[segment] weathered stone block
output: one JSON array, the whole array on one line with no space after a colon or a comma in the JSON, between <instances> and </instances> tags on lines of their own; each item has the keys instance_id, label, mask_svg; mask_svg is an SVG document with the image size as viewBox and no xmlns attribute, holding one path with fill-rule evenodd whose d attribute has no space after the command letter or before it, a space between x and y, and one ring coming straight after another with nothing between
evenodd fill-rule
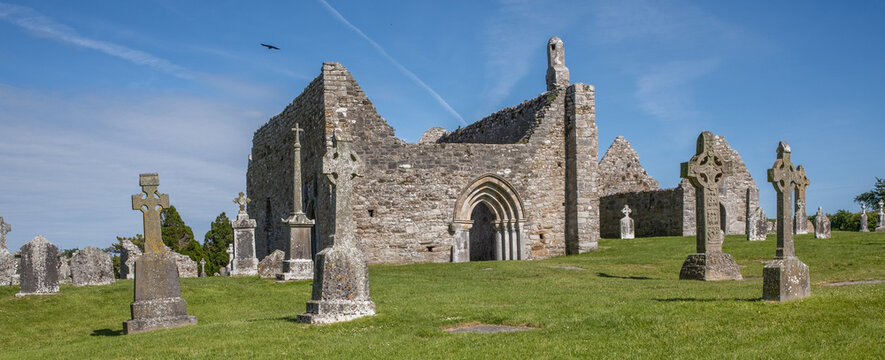
<instances>
[{"instance_id":1,"label":"weathered stone block","mask_svg":"<svg viewBox=\"0 0 885 360\"><path fill-rule=\"evenodd\" d=\"M21 247L21 259L20 292L15 295L18 296L52 294L57 293L59 289L58 272L58 250L56 246L52 244L42 236L38 235L28 243Z\"/></svg>"},{"instance_id":2,"label":"weathered stone block","mask_svg":"<svg viewBox=\"0 0 885 360\"><path fill-rule=\"evenodd\" d=\"M822 207L819 207L818 212L815 216L814 229L814 237L820 239L824 239L831 238L831 224L829 219L826 214L823 214Z\"/></svg>"},{"instance_id":3,"label":"weathered stone block","mask_svg":"<svg viewBox=\"0 0 885 360\"><path fill-rule=\"evenodd\" d=\"M132 319L123 323L124 333L131 334L194 324L198 321L196 317L187 315L186 310L186 302L181 296L178 273L177 259L172 251L162 251L162 252L144 254L135 261L135 280L134 300L131 305L131 311Z\"/></svg>"},{"instance_id":4,"label":"weathered stone block","mask_svg":"<svg viewBox=\"0 0 885 360\"><path fill-rule=\"evenodd\" d=\"M796 257L790 257L783 259L776 259L768 263L763 270L763 299L771 301L787 301L804 298L810 296L810 283L809 268Z\"/></svg>"},{"instance_id":5,"label":"weathered stone block","mask_svg":"<svg viewBox=\"0 0 885 360\"><path fill-rule=\"evenodd\" d=\"M681 269L679 279L684 280L699 280L708 281L731 280L742 280L739 266L730 254L726 253L709 253L707 254L700 253L689 255L685 260Z\"/></svg>"},{"instance_id":6,"label":"weathered stone block","mask_svg":"<svg viewBox=\"0 0 885 360\"><path fill-rule=\"evenodd\" d=\"M368 266L359 250L353 247L332 246L317 254L312 300L307 303L307 312L297 316L297 321L302 323L319 324L324 324L350 320L375 314L375 304L370 300L369 289Z\"/></svg>"},{"instance_id":7,"label":"weathered stone block","mask_svg":"<svg viewBox=\"0 0 885 360\"><path fill-rule=\"evenodd\" d=\"M260 278L276 278L276 273L283 273L283 261L286 254L281 250L276 250L263 259L261 261L258 265L258 273Z\"/></svg>"},{"instance_id":8,"label":"weathered stone block","mask_svg":"<svg viewBox=\"0 0 885 360\"><path fill-rule=\"evenodd\" d=\"M115 280L113 265L113 261L111 255L97 248L89 246L72 255L70 269L73 286L103 285L114 284Z\"/></svg>"},{"instance_id":9,"label":"weathered stone block","mask_svg":"<svg viewBox=\"0 0 885 360\"><path fill-rule=\"evenodd\" d=\"M13 254L4 248L0 248L0 286L8 286L13 285L13 279L16 274L16 260Z\"/></svg>"},{"instance_id":10,"label":"weathered stone block","mask_svg":"<svg viewBox=\"0 0 885 360\"><path fill-rule=\"evenodd\" d=\"M120 255L120 279L134 279L134 268L135 260L142 255L142 251L135 244L128 240L121 241L122 247Z\"/></svg>"}]
</instances>

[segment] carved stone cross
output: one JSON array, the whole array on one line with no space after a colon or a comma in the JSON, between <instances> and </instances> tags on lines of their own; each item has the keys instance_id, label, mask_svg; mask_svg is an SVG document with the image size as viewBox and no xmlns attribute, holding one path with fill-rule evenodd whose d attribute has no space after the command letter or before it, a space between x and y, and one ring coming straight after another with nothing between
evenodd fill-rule
<instances>
[{"instance_id":1,"label":"carved stone cross","mask_svg":"<svg viewBox=\"0 0 885 360\"><path fill-rule=\"evenodd\" d=\"M687 178L696 190L696 210L698 218L697 225L697 253L721 252L724 235L720 226L719 188L724 179L730 172L730 164L724 161L714 150L714 144L715 136L710 132L702 132L698 138L697 143L697 153L687 162L681 164L681 178Z\"/></svg>"},{"instance_id":2,"label":"carved stone cross","mask_svg":"<svg viewBox=\"0 0 885 360\"><path fill-rule=\"evenodd\" d=\"M304 129L300 128L300 127L299 123L296 123L294 127L290 130L294 133L295 140L294 142L294 146L295 148L299 148L301 147L300 140L300 134L304 132Z\"/></svg>"},{"instance_id":3,"label":"carved stone cross","mask_svg":"<svg viewBox=\"0 0 885 360\"><path fill-rule=\"evenodd\" d=\"M363 166L361 160L351 148L351 138L336 133L333 139L333 146L328 148L322 162L322 173L330 186L331 197L329 205L332 225L330 234L335 236L335 242L352 242L355 238L355 225L352 218L352 202L354 183L355 179L363 176Z\"/></svg>"},{"instance_id":4,"label":"carved stone cross","mask_svg":"<svg viewBox=\"0 0 885 360\"><path fill-rule=\"evenodd\" d=\"M11 226L7 223L4 221L3 217L0 217L0 249L7 249L6 234L11 231Z\"/></svg>"},{"instance_id":5,"label":"carved stone cross","mask_svg":"<svg viewBox=\"0 0 885 360\"><path fill-rule=\"evenodd\" d=\"M768 181L772 183L777 194L777 246L775 259L782 259L795 256L793 240L793 234L792 197L796 188L797 180L799 181L802 174L794 166L791 160L791 150L789 146L786 142L780 141L777 151L777 158L772 168L768 170Z\"/></svg>"},{"instance_id":6,"label":"carved stone cross","mask_svg":"<svg viewBox=\"0 0 885 360\"><path fill-rule=\"evenodd\" d=\"M632 211L627 204L621 211L625 216L625 217L629 217L630 213L632 213Z\"/></svg>"},{"instance_id":7,"label":"carved stone cross","mask_svg":"<svg viewBox=\"0 0 885 360\"><path fill-rule=\"evenodd\" d=\"M165 251L162 239L160 216L161 210L169 207L169 196L158 192L159 180L158 174L155 173L151 174L140 174L139 181L143 193L132 195L132 210L141 210L143 214L144 232L145 243L144 244L145 253L159 253Z\"/></svg>"},{"instance_id":8,"label":"carved stone cross","mask_svg":"<svg viewBox=\"0 0 885 360\"><path fill-rule=\"evenodd\" d=\"M251 202L251 199L247 198L243 192L240 192L238 197L233 200L233 202L238 204L240 208L239 211L242 212L246 212L245 208L248 203Z\"/></svg>"}]
</instances>

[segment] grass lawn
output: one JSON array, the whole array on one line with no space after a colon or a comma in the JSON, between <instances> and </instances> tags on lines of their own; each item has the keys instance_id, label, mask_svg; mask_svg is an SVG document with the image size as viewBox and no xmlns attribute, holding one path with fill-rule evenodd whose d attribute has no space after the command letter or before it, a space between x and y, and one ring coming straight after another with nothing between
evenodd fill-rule
<instances>
[{"instance_id":1,"label":"grass lawn","mask_svg":"<svg viewBox=\"0 0 885 360\"><path fill-rule=\"evenodd\" d=\"M480 262L455 264L381 265L370 267L372 297L379 315L327 326L309 326L293 322L310 298L310 281L280 283L254 278L205 278L180 280L190 315L198 316L199 325L136 335L122 335L122 322L129 319L133 280L122 280L113 285L77 288L63 284L58 295L15 298L18 287L0 287L0 359L160 358L273 359L293 358L399 358L410 359L437 358L613 358L885 358L885 284L826 286L822 284L841 281L885 279L885 233L834 232L833 239L818 240L809 235L796 236L796 253L810 268L812 297L784 304L761 301L763 262L772 258L776 248L773 234L764 242L746 242L742 236L728 236L723 248L743 266L742 273L747 280L736 282L677 281L682 262L695 248L693 236L625 240L601 239L599 252L534 261ZM447 333L440 329L470 322L536 326L539 330L493 334Z\"/></svg>"}]
</instances>

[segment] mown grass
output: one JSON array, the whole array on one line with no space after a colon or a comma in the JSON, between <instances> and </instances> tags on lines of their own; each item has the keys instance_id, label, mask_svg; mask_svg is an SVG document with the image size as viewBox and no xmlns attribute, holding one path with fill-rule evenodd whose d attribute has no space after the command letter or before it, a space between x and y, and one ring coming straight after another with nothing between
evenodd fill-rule
<instances>
[{"instance_id":1,"label":"mown grass","mask_svg":"<svg viewBox=\"0 0 885 360\"><path fill-rule=\"evenodd\" d=\"M797 255L811 268L812 297L786 304L761 301L763 262L774 255L774 236L763 242L748 242L739 236L728 236L723 248L737 259L747 280L738 282L677 281L683 259L694 250L694 237L679 237L600 241L600 251L539 261L483 262L455 264L382 265L370 267L372 298L377 304L378 316L328 326L307 326L293 321L310 297L310 282L279 283L253 278L221 278L181 279L189 313L198 317L199 325L136 335L122 335L122 322L128 319L133 283L127 279L110 286L75 288L64 284L57 295L14 298L17 287L0 287L0 359L54 358L227 358L409 358L541 358L885 358L885 284L832 287L821 284L836 281L885 279L885 233L835 232L833 239L817 240L808 235L796 236ZM447 334L440 329L468 322L536 326L539 330L493 334Z\"/></svg>"}]
</instances>

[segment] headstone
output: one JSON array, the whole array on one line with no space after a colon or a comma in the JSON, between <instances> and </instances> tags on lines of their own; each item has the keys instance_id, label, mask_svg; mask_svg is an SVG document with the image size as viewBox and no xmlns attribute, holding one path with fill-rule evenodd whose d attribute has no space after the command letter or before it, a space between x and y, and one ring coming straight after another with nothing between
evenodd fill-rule
<instances>
[{"instance_id":1,"label":"headstone","mask_svg":"<svg viewBox=\"0 0 885 360\"><path fill-rule=\"evenodd\" d=\"M256 221L248 216L245 206L251 200L246 198L243 192L239 192L239 197L233 201L241 206L236 219L231 221L234 234L233 245L233 254L231 271L230 276L252 276L258 274L258 260L255 254L255 234Z\"/></svg>"},{"instance_id":2,"label":"headstone","mask_svg":"<svg viewBox=\"0 0 885 360\"><path fill-rule=\"evenodd\" d=\"M200 265L200 272L199 277L207 277L207 275L205 271L205 263L206 265L205 259L201 259L199 263Z\"/></svg>"},{"instance_id":3,"label":"headstone","mask_svg":"<svg viewBox=\"0 0 885 360\"><path fill-rule=\"evenodd\" d=\"M73 286L103 285L114 284L115 278L113 264L113 260L111 255L95 247L88 246L74 254L70 260L70 269Z\"/></svg>"},{"instance_id":4,"label":"headstone","mask_svg":"<svg viewBox=\"0 0 885 360\"><path fill-rule=\"evenodd\" d=\"M0 286L9 286L13 284L16 273L16 260L14 255L7 249L6 234L11 231L11 226L4 221L2 217L0 217Z\"/></svg>"},{"instance_id":5,"label":"headstone","mask_svg":"<svg viewBox=\"0 0 885 360\"><path fill-rule=\"evenodd\" d=\"M227 248L226 253L228 256L228 262L226 266L225 265L226 273L223 275L228 277L232 268L233 252L234 252L233 247L233 243L230 243Z\"/></svg>"},{"instance_id":6,"label":"headstone","mask_svg":"<svg viewBox=\"0 0 885 360\"><path fill-rule=\"evenodd\" d=\"M186 302L181 296L178 268L174 254L163 245L161 234L160 210L169 207L169 195L158 193L159 179L158 174L140 174L139 178L143 193L132 195L132 209L143 212L144 234L144 254L135 260L134 300L131 304L132 319L123 323L124 334L131 334L196 324L197 318L186 314Z\"/></svg>"},{"instance_id":7,"label":"headstone","mask_svg":"<svg viewBox=\"0 0 885 360\"><path fill-rule=\"evenodd\" d=\"M258 273L260 278L276 278L276 274L281 273L283 268L283 261L285 257L285 253L281 250L276 250L270 254L263 259L261 261L258 266Z\"/></svg>"},{"instance_id":8,"label":"headstone","mask_svg":"<svg viewBox=\"0 0 885 360\"><path fill-rule=\"evenodd\" d=\"M319 176L320 190L317 200L317 218L325 222L321 232L329 238L321 243L330 245L316 255L312 295L311 300L307 302L306 312L297 316L296 321L303 323L320 324L346 321L375 314L375 305L370 299L368 266L364 254L356 246L356 226L353 220L353 206L352 202L354 181L363 176L361 160L351 148L349 138L336 133L333 138L332 146L327 148L322 161L322 176Z\"/></svg>"},{"instance_id":9,"label":"headstone","mask_svg":"<svg viewBox=\"0 0 885 360\"><path fill-rule=\"evenodd\" d=\"M71 257L62 255L60 255L58 261L58 265L59 283L66 284L72 284Z\"/></svg>"},{"instance_id":10,"label":"headstone","mask_svg":"<svg viewBox=\"0 0 885 360\"><path fill-rule=\"evenodd\" d=\"M794 234L808 234L808 222L809 224L806 208L806 189L810 182L806 174L804 167L800 165L796 169L795 190L795 204L794 227Z\"/></svg>"},{"instance_id":11,"label":"headstone","mask_svg":"<svg viewBox=\"0 0 885 360\"><path fill-rule=\"evenodd\" d=\"M688 256L684 262L680 274L680 279L713 281L718 280L742 280L740 268L731 255L722 251L722 244L724 240L724 234L721 225L719 195L719 188L724 179L731 172L730 167L716 151L714 147L715 136L710 132L702 132L698 138L697 143L697 153L687 162L681 164L681 177L688 179L696 191L696 231L697 253Z\"/></svg>"},{"instance_id":12,"label":"headstone","mask_svg":"<svg viewBox=\"0 0 885 360\"><path fill-rule=\"evenodd\" d=\"M875 231L878 232L885 232L885 212L883 212L883 206L885 206L885 201L881 200L878 203L879 207L879 211L877 215L877 225Z\"/></svg>"},{"instance_id":13,"label":"headstone","mask_svg":"<svg viewBox=\"0 0 885 360\"><path fill-rule=\"evenodd\" d=\"M826 239L831 238L831 225L827 215L822 212L822 207L819 206L817 214L815 215L814 228L814 237L818 239Z\"/></svg>"},{"instance_id":14,"label":"headstone","mask_svg":"<svg viewBox=\"0 0 885 360\"><path fill-rule=\"evenodd\" d=\"M862 206L862 210L860 218L860 232L869 232L868 218L866 212L866 208L865 204L861 204Z\"/></svg>"},{"instance_id":15,"label":"headstone","mask_svg":"<svg viewBox=\"0 0 885 360\"><path fill-rule=\"evenodd\" d=\"M284 281L303 280L312 279L314 265L311 256L311 238L310 231L314 224L314 220L309 219L303 211L300 151L300 135L303 131L297 122L293 129L294 137L293 166L293 188L292 211L289 218L282 219L283 225L289 228L289 242L286 251L286 259L283 264L283 272L276 275L278 280Z\"/></svg>"},{"instance_id":16,"label":"headstone","mask_svg":"<svg viewBox=\"0 0 885 360\"><path fill-rule=\"evenodd\" d=\"M765 265L763 272L763 299L773 301L786 301L803 298L810 295L810 289L809 268L796 257L794 248L791 204L796 182L800 174L791 161L791 150L788 143L781 141L777 150L777 159L772 168L768 170L768 181L772 183L777 194L777 217L778 221L776 254L774 260Z\"/></svg>"},{"instance_id":17,"label":"headstone","mask_svg":"<svg viewBox=\"0 0 885 360\"><path fill-rule=\"evenodd\" d=\"M121 240L122 247L120 257L120 279L134 279L134 268L135 260L142 255L142 253L138 246L128 240Z\"/></svg>"},{"instance_id":18,"label":"headstone","mask_svg":"<svg viewBox=\"0 0 885 360\"><path fill-rule=\"evenodd\" d=\"M634 239L634 221L629 215L632 211L626 203L622 211L624 217L620 221L620 239Z\"/></svg>"},{"instance_id":19,"label":"headstone","mask_svg":"<svg viewBox=\"0 0 885 360\"><path fill-rule=\"evenodd\" d=\"M37 295L52 294L57 293L59 289L58 272L58 250L56 246L52 244L42 236L38 235L28 243L21 247L21 257L20 292L15 296Z\"/></svg>"},{"instance_id":20,"label":"headstone","mask_svg":"<svg viewBox=\"0 0 885 360\"><path fill-rule=\"evenodd\" d=\"M16 251L13 255L15 259L15 274L12 280L13 280L12 285L16 286L20 285L21 265L21 250L17 251Z\"/></svg>"},{"instance_id":21,"label":"headstone","mask_svg":"<svg viewBox=\"0 0 885 360\"><path fill-rule=\"evenodd\" d=\"M229 272L227 267L223 267L219 269L219 271L216 276L229 276Z\"/></svg>"},{"instance_id":22,"label":"headstone","mask_svg":"<svg viewBox=\"0 0 885 360\"><path fill-rule=\"evenodd\" d=\"M746 233L748 241L764 241L769 230L769 223L763 210L759 205L759 190L751 187L746 190Z\"/></svg>"},{"instance_id":23,"label":"headstone","mask_svg":"<svg viewBox=\"0 0 885 360\"><path fill-rule=\"evenodd\" d=\"M197 278L199 274L197 262L193 260L187 255L181 254L173 251L169 248L164 245L165 249L170 253L170 256L174 258L176 265L178 270L179 278Z\"/></svg>"}]
</instances>

